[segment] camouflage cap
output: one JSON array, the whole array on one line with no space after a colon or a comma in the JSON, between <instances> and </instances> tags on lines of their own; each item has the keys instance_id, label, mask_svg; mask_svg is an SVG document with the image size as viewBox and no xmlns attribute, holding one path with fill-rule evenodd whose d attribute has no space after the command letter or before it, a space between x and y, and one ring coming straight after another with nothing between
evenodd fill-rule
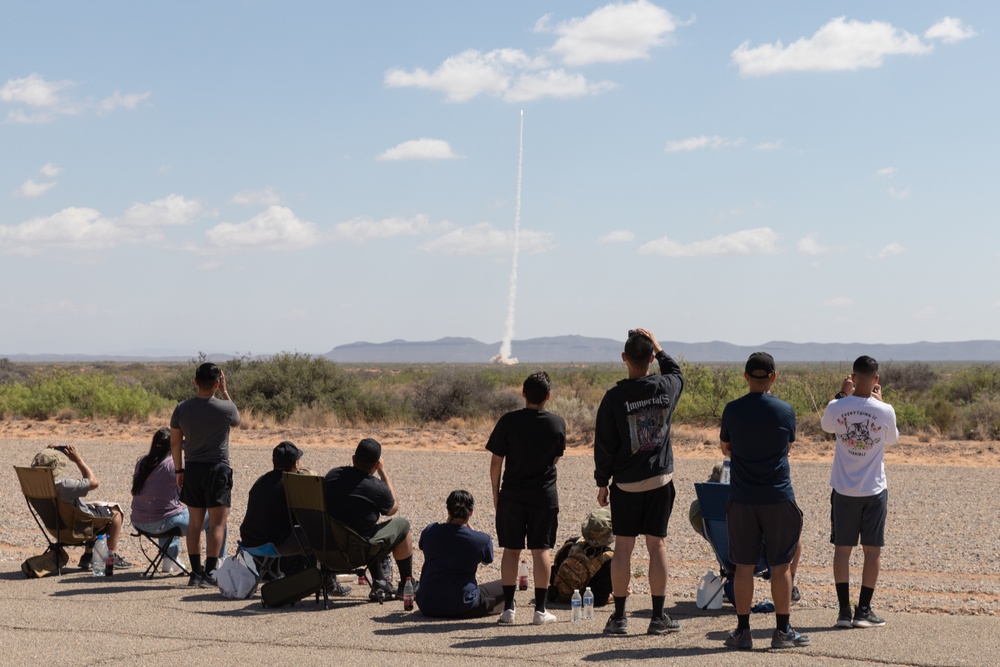
<instances>
[{"instance_id":1,"label":"camouflage cap","mask_svg":"<svg viewBox=\"0 0 1000 667\"><path fill-rule=\"evenodd\" d=\"M581 534L588 543L595 546L609 546L614 540L614 536L612 530L610 509L602 508L591 512L581 526Z\"/></svg>"},{"instance_id":2,"label":"camouflage cap","mask_svg":"<svg viewBox=\"0 0 1000 667\"><path fill-rule=\"evenodd\" d=\"M47 448L36 454L31 463L31 467L36 468L52 468L55 477L60 477L68 462L68 458L63 453L51 448Z\"/></svg>"}]
</instances>

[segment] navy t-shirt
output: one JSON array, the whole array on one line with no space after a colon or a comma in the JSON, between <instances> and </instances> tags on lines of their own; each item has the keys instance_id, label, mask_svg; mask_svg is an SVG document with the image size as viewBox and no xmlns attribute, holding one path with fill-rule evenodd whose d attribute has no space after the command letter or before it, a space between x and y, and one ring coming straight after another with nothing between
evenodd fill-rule
<instances>
[{"instance_id":1,"label":"navy t-shirt","mask_svg":"<svg viewBox=\"0 0 1000 667\"><path fill-rule=\"evenodd\" d=\"M367 538L374 534L376 522L391 510L395 500L387 485L379 479L352 466L345 466L331 469L325 477L324 492L327 510L331 517L346 524Z\"/></svg>"},{"instance_id":2,"label":"navy t-shirt","mask_svg":"<svg viewBox=\"0 0 1000 667\"><path fill-rule=\"evenodd\" d=\"M419 548L423 551L424 559L419 585L414 599L424 615L445 617L458 616L475 608L479 602L479 591L476 579L476 573L480 563L487 564L493 562L494 556L492 539L486 534L472 529L465 525L438 523L429 525L422 531L419 541Z\"/></svg>"},{"instance_id":3,"label":"navy t-shirt","mask_svg":"<svg viewBox=\"0 0 1000 667\"><path fill-rule=\"evenodd\" d=\"M240 527L240 536L244 546L257 547L269 543L280 545L288 538L292 531L292 526L288 511L281 470L272 470L260 477L250 489L244 519Z\"/></svg>"},{"instance_id":4,"label":"navy t-shirt","mask_svg":"<svg viewBox=\"0 0 1000 667\"><path fill-rule=\"evenodd\" d=\"M773 504L794 499L788 459L789 444L795 440L795 415L792 406L768 393L752 392L727 404L722 415L720 439L731 444L731 502L746 504Z\"/></svg>"},{"instance_id":5,"label":"navy t-shirt","mask_svg":"<svg viewBox=\"0 0 1000 667\"><path fill-rule=\"evenodd\" d=\"M505 459L500 492L507 500L534 505L541 508L558 508L555 458L563 455L565 448L565 422L560 416L543 410L525 408L504 414L497 422L486 446L487 450Z\"/></svg>"}]
</instances>

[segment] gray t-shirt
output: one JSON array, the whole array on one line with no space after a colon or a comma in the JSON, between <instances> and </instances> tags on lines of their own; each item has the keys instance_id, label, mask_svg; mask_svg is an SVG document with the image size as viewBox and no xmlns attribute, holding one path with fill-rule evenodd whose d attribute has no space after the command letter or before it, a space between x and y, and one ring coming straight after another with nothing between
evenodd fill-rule
<instances>
[{"instance_id":1,"label":"gray t-shirt","mask_svg":"<svg viewBox=\"0 0 1000 667\"><path fill-rule=\"evenodd\" d=\"M239 413L234 403L216 398L203 398L197 396L177 404L170 421L170 427L180 429L184 436L185 462L222 463L229 464L229 439L230 427L239 423Z\"/></svg>"},{"instance_id":2,"label":"gray t-shirt","mask_svg":"<svg viewBox=\"0 0 1000 667\"><path fill-rule=\"evenodd\" d=\"M74 505L78 508L86 513L97 516L82 499L90 490L90 480L83 478L56 478L55 485L59 499L68 504Z\"/></svg>"}]
</instances>

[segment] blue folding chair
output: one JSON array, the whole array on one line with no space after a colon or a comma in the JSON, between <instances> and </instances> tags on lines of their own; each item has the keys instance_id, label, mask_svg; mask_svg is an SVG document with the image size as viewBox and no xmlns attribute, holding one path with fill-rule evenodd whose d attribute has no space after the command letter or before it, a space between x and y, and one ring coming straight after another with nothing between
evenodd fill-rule
<instances>
[{"instance_id":1,"label":"blue folding chair","mask_svg":"<svg viewBox=\"0 0 1000 667\"><path fill-rule=\"evenodd\" d=\"M238 546L237 555L241 552L245 552L251 555L257 568L257 579L255 587L260 584L262 579L267 575L271 575L268 579L276 579L283 576L281 572L278 568L278 562L280 557L276 545L269 543L255 547L248 547L238 540Z\"/></svg>"}]
</instances>

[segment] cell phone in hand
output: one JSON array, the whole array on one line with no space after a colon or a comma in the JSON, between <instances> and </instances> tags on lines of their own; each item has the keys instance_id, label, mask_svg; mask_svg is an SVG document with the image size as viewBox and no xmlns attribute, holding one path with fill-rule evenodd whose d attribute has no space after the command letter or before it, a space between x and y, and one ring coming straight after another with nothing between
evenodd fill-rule
<instances>
[{"instance_id":1,"label":"cell phone in hand","mask_svg":"<svg viewBox=\"0 0 1000 667\"><path fill-rule=\"evenodd\" d=\"M68 448L65 446L55 446L54 449L63 453L66 453Z\"/></svg>"}]
</instances>

